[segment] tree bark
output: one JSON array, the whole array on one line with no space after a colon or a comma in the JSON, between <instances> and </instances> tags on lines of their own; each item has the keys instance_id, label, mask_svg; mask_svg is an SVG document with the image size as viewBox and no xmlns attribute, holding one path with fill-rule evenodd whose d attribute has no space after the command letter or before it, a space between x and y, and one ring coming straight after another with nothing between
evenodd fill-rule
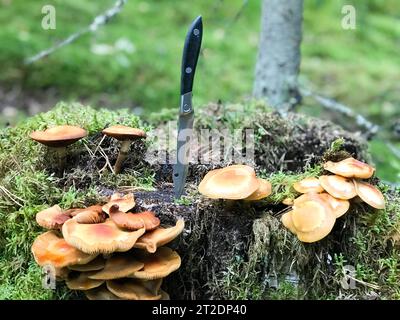
<instances>
[{"instance_id":1,"label":"tree bark","mask_svg":"<svg viewBox=\"0 0 400 320\"><path fill-rule=\"evenodd\" d=\"M297 77L299 73L300 63L301 58L300 51L300 47L302 36L302 28L303 0L263 0L262 11L260 43L256 68L253 94L256 98L265 99L269 104L283 113L285 113L294 107L300 100L300 95L297 89Z\"/></svg>"}]
</instances>

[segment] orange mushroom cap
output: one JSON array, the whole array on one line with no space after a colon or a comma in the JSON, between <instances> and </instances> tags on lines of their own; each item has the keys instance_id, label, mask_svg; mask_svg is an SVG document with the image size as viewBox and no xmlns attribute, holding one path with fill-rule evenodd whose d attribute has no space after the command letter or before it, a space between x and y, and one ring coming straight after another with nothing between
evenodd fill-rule
<instances>
[{"instance_id":1,"label":"orange mushroom cap","mask_svg":"<svg viewBox=\"0 0 400 320\"><path fill-rule=\"evenodd\" d=\"M272 187L270 182L265 179L257 178L259 182L259 186L257 190L250 195L249 197L245 198L245 200L249 200L253 201L260 200L269 196L272 192Z\"/></svg>"},{"instance_id":2,"label":"orange mushroom cap","mask_svg":"<svg viewBox=\"0 0 400 320\"><path fill-rule=\"evenodd\" d=\"M77 126L65 125L60 125L62 126L57 126L47 129L43 131L35 131L30 134L30 137L34 140L40 143L50 147L64 147L69 145L77 141L82 138L87 136L87 131Z\"/></svg>"},{"instance_id":3,"label":"orange mushroom cap","mask_svg":"<svg viewBox=\"0 0 400 320\"><path fill-rule=\"evenodd\" d=\"M66 266L78 264L84 264L89 262L94 259L98 255L88 254L83 252L70 245L60 236L58 232L53 231L49 231L38 236L34 241L31 250L38 265L43 266L47 264L50 264L57 268L61 268Z\"/></svg>"},{"instance_id":4,"label":"orange mushroom cap","mask_svg":"<svg viewBox=\"0 0 400 320\"><path fill-rule=\"evenodd\" d=\"M107 128L102 131L102 133L108 136L110 136L116 139L121 141L126 140L133 140L137 139L146 138L147 134L143 130L122 125L115 125Z\"/></svg>"},{"instance_id":5,"label":"orange mushroom cap","mask_svg":"<svg viewBox=\"0 0 400 320\"><path fill-rule=\"evenodd\" d=\"M362 181L356 180L354 180L354 183L357 194L362 200L371 206L377 209L384 209L385 207L385 199L382 193L377 188L370 184Z\"/></svg>"},{"instance_id":6,"label":"orange mushroom cap","mask_svg":"<svg viewBox=\"0 0 400 320\"><path fill-rule=\"evenodd\" d=\"M319 179L314 177L310 177L300 180L293 184L293 187L297 192L302 193L316 193L323 192L324 190L321 185Z\"/></svg>"},{"instance_id":7,"label":"orange mushroom cap","mask_svg":"<svg viewBox=\"0 0 400 320\"><path fill-rule=\"evenodd\" d=\"M108 290L106 286L104 285L102 285L102 286L88 290L84 291L84 292L86 296L89 300L120 300L122 299L118 297Z\"/></svg>"},{"instance_id":8,"label":"orange mushroom cap","mask_svg":"<svg viewBox=\"0 0 400 320\"><path fill-rule=\"evenodd\" d=\"M281 220L282 224L291 232L294 234L298 233L293 223L292 216L292 214L293 210L291 210L282 215Z\"/></svg>"},{"instance_id":9,"label":"orange mushroom cap","mask_svg":"<svg viewBox=\"0 0 400 320\"><path fill-rule=\"evenodd\" d=\"M365 163L350 157L339 162L335 162L329 161L324 164L324 169L333 173L344 177L353 178L359 178L366 179L370 178L373 174L375 170L373 167Z\"/></svg>"},{"instance_id":10,"label":"orange mushroom cap","mask_svg":"<svg viewBox=\"0 0 400 320\"><path fill-rule=\"evenodd\" d=\"M158 228L152 231L146 233L138 239L134 246L135 248L144 249L151 253L153 253L160 247L170 242L176 238L180 234L181 234L184 229L184 219L178 219L175 226L167 228L162 227L158 227Z\"/></svg>"},{"instance_id":11,"label":"orange mushroom cap","mask_svg":"<svg viewBox=\"0 0 400 320\"><path fill-rule=\"evenodd\" d=\"M102 207L102 205L93 205L86 208L74 208L66 210L65 213L73 217L79 214L80 213L90 211L90 212L94 211L98 213L102 213L103 212Z\"/></svg>"},{"instance_id":12,"label":"orange mushroom cap","mask_svg":"<svg viewBox=\"0 0 400 320\"><path fill-rule=\"evenodd\" d=\"M75 271L84 272L93 271L97 271L103 269L105 265L106 261L103 257L99 255L93 260L88 263L79 265L72 265L68 266L68 269Z\"/></svg>"},{"instance_id":13,"label":"orange mushroom cap","mask_svg":"<svg viewBox=\"0 0 400 320\"><path fill-rule=\"evenodd\" d=\"M198 188L199 192L208 197L214 199L231 199L233 200L244 199L248 197L258 189L260 184L255 174L254 169L246 165L234 165L220 169L216 172L212 171L206 174L206 175L200 183Z\"/></svg>"},{"instance_id":14,"label":"orange mushroom cap","mask_svg":"<svg viewBox=\"0 0 400 320\"><path fill-rule=\"evenodd\" d=\"M318 241L327 236L331 231L336 221L336 217L330 205L318 197L313 196L316 194L307 194L310 195L310 199L295 202L291 214L292 221L295 228L297 237L300 241L309 243Z\"/></svg>"},{"instance_id":15,"label":"orange mushroom cap","mask_svg":"<svg viewBox=\"0 0 400 320\"><path fill-rule=\"evenodd\" d=\"M121 253L115 254L106 261L104 269L101 270L95 273L90 276L91 279L105 280L109 280L121 278L129 276L130 274L143 268L144 267L144 263L137 260L137 258L130 252Z\"/></svg>"},{"instance_id":16,"label":"orange mushroom cap","mask_svg":"<svg viewBox=\"0 0 400 320\"><path fill-rule=\"evenodd\" d=\"M145 286L141 280L137 279L121 279L117 280L108 280L106 283L108 290L114 294L122 299L133 300L157 300L161 299L161 294L154 294Z\"/></svg>"},{"instance_id":17,"label":"orange mushroom cap","mask_svg":"<svg viewBox=\"0 0 400 320\"><path fill-rule=\"evenodd\" d=\"M139 237L144 234L145 230L144 228L135 231L121 230L111 219L107 219L105 222L96 224L80 224L74 219L70 219L63 225L62 232L66 241L73 246L87 253L103 253L122 252L131 249Z\"/></svg>"},{"instance_id":18,"label":"orange mushroom cap","mask_svg":"<svg viewBox=\"0 0 400 320\"><path fill-rule=\"evenodd\" d=\"M110 209L113 205L117 205L119 210L119 211L126 212L130 210L135 207L135 204L134 195L131 193L124 195L118 193L114 193L111 197L109 202L102 207L103 211L107 213L108 215Z\"/></svg>"},{"instance_id":19,"label":"orange mushroom cap","mask_svg":"<svg viewBox=\"0 0 400 320\"><path fill-rule=\"evenodd\" d=\"M70 219L71 218L69 215L62 211L62 209L57 205L55 205L51 207L41 211L36 214L36 222L42 227L48 229L60 229L64 223L66 221Z\"/></svg>"},{"instance_id":20,"label":"orange mushroom cap","mask_svg":"<svg viewBox=\"0 0 400 320\"><path fill-rule=\"evenodd\" d=\"M175 271L180 267L181 263L181 259L177 252L167 247L159 247L155 253L150 253L142 251L136 253L138 260L144 263L144 267L141 269L132 273L129 277L134 278L146 280L151 280L163 278L167 276L171 273Z\"/></svg>"},{"instance_id":21,"label":"orange mushroom cap","mask_svg":"<svg viewBox=\"0 0 400 320\"><path fill-rule=\"evenodd\" d=\"M348 200L338 199L334 197L329 194L324 192L319 195L324 198L330 205L331 206L336 217L337 218L341 217L342 216L348 211L350 207L350 203Z\"/></svg>"},{"instance_id":22,"label":"orange mushroom cap","mask_svg":"<svg viewBox=\"0 0 400 320\"><path fill-rule=\"evenodd\" d=\"M135 230L139 229L144 228L148 231L153 230L160 225L160 220L156 217L154 213L150 211L146 211L138 213L125 213L118 210L118 205L113 205L109 210L110 217L118 227L125 229L131 230Z\"/></svg>"},{"instance_id":23,"label":"orange mushroom cap","mask_svg":"<svg viewBox=\"0 0 400 320\"><path fill-rule=\"evenodd\" d=\"M106 216L104 212L103 211L99 212L98 210L92 210L88 209L80 212L72 219L75 219L78 223L83 224L94 224L103 222L106 220Z\"/></svg>"},{"instance_id":24,"label":"orange mushroom cap","mask_svg":"<svg viewBox=\"0 0 400 320\"><path fill-rule=\"evenodd\" d=\"M319 178L322 187L331 195L336 198L346 200L353 198L357 195L353 181L347 178L341 176L333 175L324 175Z\"/></svg>"},{"instance_id":25,"label":"orange mushroom cap","mask_svg":"<svg viewBox=\"0 0 400 320\"><path fill-rule=\"evenodd\" d=\"M88 277L96 271L92 271L94 272L83 272L79 273L75 272L71 273L66 281L65 281L68 288L72 290L87 290L95 288L101 286L104 282L104 280L95 280Z\"/></svg>"}]
</instances>

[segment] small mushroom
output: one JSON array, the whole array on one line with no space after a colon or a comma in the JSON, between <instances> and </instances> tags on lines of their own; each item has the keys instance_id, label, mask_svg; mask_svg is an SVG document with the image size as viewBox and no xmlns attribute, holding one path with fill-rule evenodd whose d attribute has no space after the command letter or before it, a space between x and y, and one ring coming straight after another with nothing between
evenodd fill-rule
<instances>
[{"instance_id":1,"label":"small mushroom","mask_svg":"<svg viewBox=\"0 0 400 320\"><path fill-rule=\"evenodd\" d=\"M379 209L384 209L385 207L385 199L383 195L377 188L370 184L362 181L356 180L354 180L354 183L357 194L362 200L374 208Z\"/></svg>"},{"instance_id":2,"label":"small mushroom","mask_svg":"<svg viewBox=\"0 0 400 320\"><path fill-rule=\"evenodd\" d=\"M127 157L130 149L131 143L136 140L146 138L146 134L143 130L135 128L128 127L123 125L115 125L102 130L103 134L114 138L120 141L121 145L117 160L115 164L114 169L115 174L120 173L123 163Z\"/></svg>"},{"instance_id":3,"label":"small mushroom","mask_svg":"<svg viewBox=\"0 0 400 320\"><path fill-rule=\"evenodd\" d=\"M300 180L293 184L293 187L297 192L302 193L319 193L324 191L324 190L321 185L319 179L314 177L310 177Z\"/></svg>"},{"instance_id":4,"label":"small mushroom","mask_svg":"<svg viewBox=\"0 0 400 320\"><path fill-rule=\"evenodd\" d=\"M62 176L64 171L66 160L66 152L67 146L87 136L87 131L77 126L64 125L60 126L53 127L43 131L35 131L31 133L30 138L46 146L54 149L58 156L59 162L59 176Z\"/></svg>"},{"instance_id":5,"label":"small mushroom","mask_svg":"<svg viewBox=\"0 0 400 320\"><path fill-rule=\"evenodd\" d=\"M131 249L139 237L144 234L145 230L144 228L135 231L121 230L111 219L107 219L105 222L96 224L80 224L74 219L70 219L62 226L62 232L66 242L86 253L102 253L123 252Z\"/></svg>"},{"instance_id":6,"label":"small mushroom","mask_svg":"<svg viewBox=\"0 0 400 320\"><path fill-rule=\"evenodd\" d=\"M282 204L289 206L292 206L294 202L293 199L288 197L289 198L286 198L282 200Z\"/></svg>"},{"instance_id":7,"label":"small mushroom","mask_svg":"<svg viewBox=\"0 0 400 320\"><path fill-rule=\"evenodd\" d=\"M118 297L122 299L133 300L158 300L162 297L160 293L155 295L145 286L141 280L137 279L120 279L116 280L108 280L106 283L108 290Z\"/></svg>"},{"instance_id":8,"label":"small mushroom","mask_svg":"<svg viewBox=\"0 0 400 320\"><path fill-rule=\"evenodd\" d=\"M111 292L107 289L106 285L102 285L102 286L88 290L84 291L84 292L86 296L89 300L122 300Z\"/></svg>"},{"instance_id":9,"label":"small mushroom","mask_svg":"<svg viewBox=\"0 0 400 320\"><path fill-rule=\"evenodd\" d=\"M370 178L373 174L375 170L373 167L365 163L351 157L338 162L327 161L324 165L324 169L333 173L344 177L353 178L359 178L366 179Z\"/></svg>"},{"instance_id":10,"label":"small mushroom","mask_svg":"<svg viewBox=\"0 0 400 320\"><path fill-rule=\"evenodd\" d=\"M255 201L260 200L269 196L272 192L272 187L270 182L265 179L258 178L259 184L259 188L248 197L244 199L247 200Z\"/></svg>"},{"instance_id":11,"label":"small mushroom","mask_svg":"<svg viewBox=\"0 0 400 320\"><path fill-rule=\"evenodd\" d=\"M88 277L94 272L82 272L80 273L71 273L66 281L66 284L69 289L74 290L88 290L101 286L104 282L104 280L95 280Z\"/></svg>"},{"instance_id":12,"label":"small mushroom","mask_svg":"<svg viewBox=\"0 0 400 320\"><path fill-rule=\"evenodd\" d=\"M115 254L110 258L106 261L104 269L101 270L95 273L90 276L91 279L105 280L109 280L121 278L126 277L135 272L143 268L144 267L144 263L137 260L134 255L130 251L125 253L121 253Z\"/></svg>"},{"instance_id":13,"label":"small mushroom","mask_svg":"<svg viewBox=\"0 0 400 320\"><path fill-rule=\"evenodd\" d=\"M83 272L96 271L103 269L105 266L106 261L102 256L98 256L93 260L86 264L68 266L68 269L75 271Z\"/></svg>"},{"instance_id":14,"label":"small mushroom","mask_svg":"<svg viewBox=\"0 0 400 320\"><path fill-rule=\"evenodd\" d=\"M181 263L181 259L177 252L167 247L158 248L156 252L151 254L147 252L143 251L137 252L137 256L138 260L144 263L144 267L141 269L132 273L129 277L138 279L147 280L151 280L163 278L167 276L171 273L175 271L180 267Z\"/></svg>"},{"instance_id":15,"label":"small mushroom","mask_svg":"<svg viewBox=\"0 0 400 320\"><path fill-rule=\"evenodd\" d=\"M180 234L181 234L184 229L184 219L178 219L175 226L167 228L162 227L158 227L158 228L152 231L146 233L139 238L134 245L134 248L144 249L151 253L155 253L158 248L170 242L176 238Z\"/></svg>"},{"instance_id":16,"label":"small mushroom","mask_svg":"<svg viewBox=\"0 0 400 320\"><path fill-rule=\"evenodd\" d=\"M105 204L102 208L102 210L108 214L110 209L113 205L117 205L119 211L126 212L130 210L135 207L135 201L133 193L129 193L125 195L117 193L116 193L111 196L111 197L108 203Z\"/></svg>"},{"instance_id":17,"label":"small mushroom","mask_svg":"<svg viewBox=\"0 0 400 320\"><path fill-rule=\"evenodd\" d=\"M295 228L297 237L300 241L309 243L318 241L327 236L331 231L336 221L336 217L330 205L316 197L317 198L301 201L298 203L295 202L291 216L293 224Z\"/></svg>"},{"instance_id":18,"label":"small mushroom","mask_svg":"<svg viewBox=\"0 0 400 320\"><path fill-rule=\"evenodd\" d=\"M338 199L348 200L353 198L357 195L354 184L352 180L341 176L333 175L324 175L319 178L321 185L329 194Z\"/></svg>"},{"instance_id":19,"label":"small mushroom","mask_svg":"<svg viewBox=\"0 0 400 320\"><path fill-rule=\"evenodd\" d=\"M69 220L71 218L69 215L62 211L62 209L57 205L55 205L51 207L41 211L36 214L36 222L42 227L48 229L61 229L61 228L65 221Z\"/></svg>"},{"instance_id":20,"label":"small mushroom","mask_svg":"<svg viewBox=\"0 0 400 320\"><path fill-rule=\"evenodd\" d=\"M38 236L34 241L31 250L33 254L35 261L41 266L49 264L53 265L56 268L62 268L70 265L85 264L95 259L97 255L85 253L70 245L55 231L49 231Z\"/></svg>"},{"instance_id":21,"label":"small mushroom","mask_svg":"<svg viewBox=\"0 0 400 320\"><path fill-rule=\"evenodd\" d=\"M209 171L200 183L198 189L201 194L213 199L227 199L234 200L245 199L254 193L259 187L260 183L255 174L254 169L246 165L232 165L234 166L229 166L222 169L217 169L217 172Z\"/></svg>"},{"instance_id":22,"label":"small mushroom","mask_svg":"<svg viewBox=\"0 0 400 320\"><path fill-rule=\"evenodd\" d=\"M150 231L156 229L160 224L160 220L156 217L154 213L150 211L146 211L138 213L125 213L119 210L118 205L113 205L109 210L109 216L117 226L123 229L134 230L145 228L146 231Z\"/></svg>"}]
</instances>

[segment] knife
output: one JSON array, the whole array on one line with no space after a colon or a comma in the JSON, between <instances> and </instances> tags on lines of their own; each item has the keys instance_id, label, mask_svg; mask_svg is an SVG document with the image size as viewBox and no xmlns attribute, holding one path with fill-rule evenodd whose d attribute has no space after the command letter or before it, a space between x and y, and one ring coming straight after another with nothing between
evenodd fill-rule
<instances>
[{"instance_id":1,"label":"knife","mask_svg":"<svg viewBox=\"0 0 400 320\"><path fill-rule=\"evenodd\" d=\"M183 195L188 170L190 145L192 134L194 116L194 112L192 104L192 91L195 72L201 46L203 30L202 17L198 16L192 23L188 31L185 42L183 51L181 73L181 99L179 113L176 158L176 164L174 165L173 176L175 198L179 199Z\"/></svg>"}]
</instances>

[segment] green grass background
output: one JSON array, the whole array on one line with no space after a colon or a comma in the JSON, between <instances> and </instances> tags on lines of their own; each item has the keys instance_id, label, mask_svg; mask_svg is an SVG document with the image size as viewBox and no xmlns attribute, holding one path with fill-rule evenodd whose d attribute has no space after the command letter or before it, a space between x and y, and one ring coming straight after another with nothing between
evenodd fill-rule
<instances>
[{"instance_id":1,"label":"green grass background","mask_svg":"<svg viewBox=\"0 0 400 320\"><path fill-rule=\"evenodd\" d=\"M159 111L164 108L175 108L179 100L180 64L183 41L189 24L196 15L202 14L204 21L203 48L196 77L194 101L196 105L218 100L235 102L245 99L251 95L259 34L261 0L207 0L197 1L150 0L129 0L122 12L111 22L94 33L88 34L47 58L28 66L23 65L23 60L88 25L96 15L113 5L114 0L83 1L79 0L37 0L33 1L11 0L0 0L0 87L7 89L17 85L26 93L46 95L51 88L59 100L80 100L100 107L127 107L146 114ZM400 54L400 2L395 0L356 0L349 1L305 0L304 21L304 33L302 46L301 83L321 93L353 107L360 113L383 126L380 137L370 145L381 177L388 181L399 182L400 162L390 151L382 140L388 136L394 119L400 117ZM345 3L356 6L356 30L344 30L341 25L342 14L341 9ZM56 30L43 30L41 26L42 14L41 9L46 3L56 7ZM306 99L299 111L329 118L333 115L324 113L312 100ZM122 40L131 44L130 50L118 49L117 45ZM107 48L109 54L96 54L96 48ZM15 120L2 118L0 124L10 120L13 124Z\"/></svg>"}]
</instances>

